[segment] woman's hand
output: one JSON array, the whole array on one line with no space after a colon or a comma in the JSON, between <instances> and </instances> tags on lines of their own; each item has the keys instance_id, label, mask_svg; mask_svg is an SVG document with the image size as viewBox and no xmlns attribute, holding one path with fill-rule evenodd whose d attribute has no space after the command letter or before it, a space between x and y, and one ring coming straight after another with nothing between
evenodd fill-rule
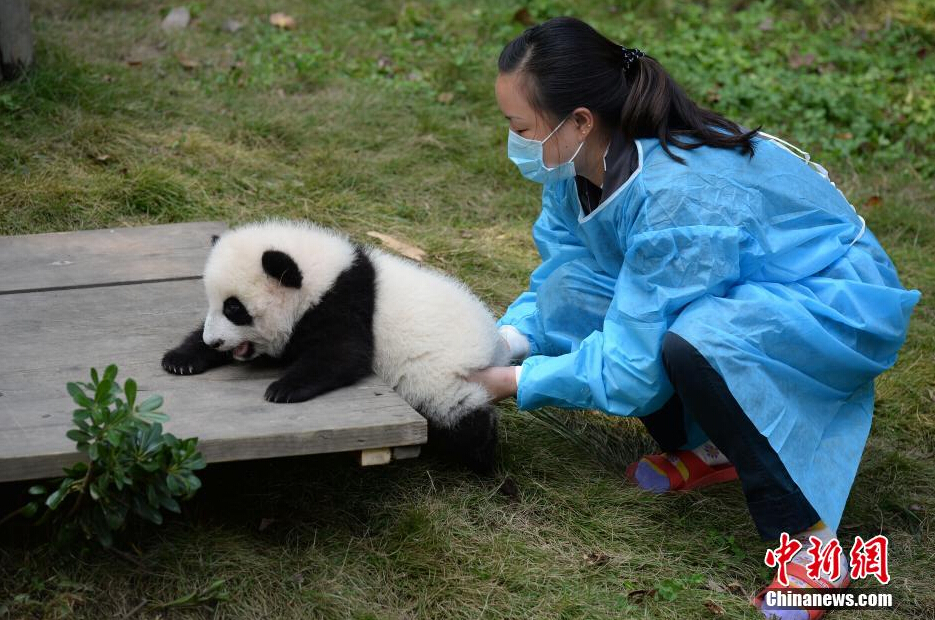
<instances>
[{"instance_id":1,"label":"woman's hand","mask_svg":"<svg viewBox=\"0 0 935 620\"><path fill-rule=\"evenodd\" d=\"M491 402L495 402L505 398L515 396L517 391L515 367L489 367L475 372L467 378L469 381L477 383L483 386L491 396Z\"/></svg>"}]
</instances>

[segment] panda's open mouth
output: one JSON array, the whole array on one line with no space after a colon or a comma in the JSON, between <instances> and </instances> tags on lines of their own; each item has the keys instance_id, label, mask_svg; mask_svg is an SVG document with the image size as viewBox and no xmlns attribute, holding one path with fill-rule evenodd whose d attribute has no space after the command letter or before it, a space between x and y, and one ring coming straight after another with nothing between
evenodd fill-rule
<instances>
[{"instance_id":1,"label":"panda's open mouth","mask_svg":"<svg viewBox=\"0 0 935 620\"><path fill-rule=\"evenodd\" d=\"M254 347L253 343L249 341L245 341L232 350L232 354L234 358L243 361L251 359L254 354Z\"/></svg>"}]
</instances>

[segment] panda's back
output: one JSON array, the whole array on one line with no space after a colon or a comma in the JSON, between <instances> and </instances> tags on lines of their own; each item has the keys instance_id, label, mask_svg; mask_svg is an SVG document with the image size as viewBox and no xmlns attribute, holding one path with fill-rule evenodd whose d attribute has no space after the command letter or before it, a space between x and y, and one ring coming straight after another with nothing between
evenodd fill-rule
<instances>
[{"instance_id":1,"label":"panda's back","mask_svg":"<svg viewBox=\"0 0 935 620\"><path fill-rule=\"evenodd\" d=\"M456 374L463 376L474 369L505 363L505 352L501 350L495 319L487 307L462 283L442 273L376 249L369 249L368 253L376 269L376 308L374 318L376 372L400 369L404 372Z\"/></svg>"}]
</instances>

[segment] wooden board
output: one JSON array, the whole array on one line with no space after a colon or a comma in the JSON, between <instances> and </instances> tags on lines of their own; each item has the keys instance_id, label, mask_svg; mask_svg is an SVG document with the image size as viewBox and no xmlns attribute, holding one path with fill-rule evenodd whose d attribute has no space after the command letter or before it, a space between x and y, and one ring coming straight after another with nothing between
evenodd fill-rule
<instances>
[{"instance_id":1,"label":"wooden board","mask_svg":"<svg viewBox=\"0 0 935 620\"><path fill-rule=\"evenodd\" d=\"M226 225L220 222L199 222L188 224L179 224L4 237L0 238L0 294L14 294L20 292L109 285L160 280L200 278L211 243L211 236L226 231Z\"/></svg>"},{"instance_id":2,"label":"wooden board","mask_svg":"<svg viewBox=\"0 0 935 620\"><path fill-rule=\"evenodd\" d=\"M65 389L67 381L86 380L91 366L101 370L111 362L120 367L119 381L132 377L139 383L140 399L154 392L165 397L164 411L171 417L165 428L180 437L196 436L208 462L418 445L426 442L426 421L375 376L301 404L271 404L262 399L266 386L281 374L277 369L238 364L194 376L174 376L160 368L161 356L202 321L205 305L201 279L185 279L200 271L210 244L204 242L223 225L201 224L0 238L0 265L16 265L0 274L0 330L6 342L0 361L0 481L52 477L79 456L65 433L71 426L71 412L75 407ZM82 268L73 271L80 288L68 288L62 273L50 267L50 259L65 255ZM178 256L163 256L159 247L180 251ZM107 286L93 285L95 279Z\"/></svg>"}]
</instances>

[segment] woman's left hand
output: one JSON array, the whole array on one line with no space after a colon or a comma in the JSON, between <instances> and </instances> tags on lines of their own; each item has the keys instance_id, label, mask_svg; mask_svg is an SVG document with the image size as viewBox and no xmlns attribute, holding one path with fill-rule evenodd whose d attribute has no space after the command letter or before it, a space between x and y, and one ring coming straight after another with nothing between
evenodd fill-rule
<instances>
[{"instance_id":1,"label":"woman's left hand","mask_svg":"<svg viewBox=\"0 0 935 620\"><path fill-rule=\"evenodd\" d=\"M474 372L472 375L468 376L468 380L482 385L491 396L491 401L495 402L506 398L516 396L517 390L515 367L490 367Z\"/></svg>"}]
</instances>

